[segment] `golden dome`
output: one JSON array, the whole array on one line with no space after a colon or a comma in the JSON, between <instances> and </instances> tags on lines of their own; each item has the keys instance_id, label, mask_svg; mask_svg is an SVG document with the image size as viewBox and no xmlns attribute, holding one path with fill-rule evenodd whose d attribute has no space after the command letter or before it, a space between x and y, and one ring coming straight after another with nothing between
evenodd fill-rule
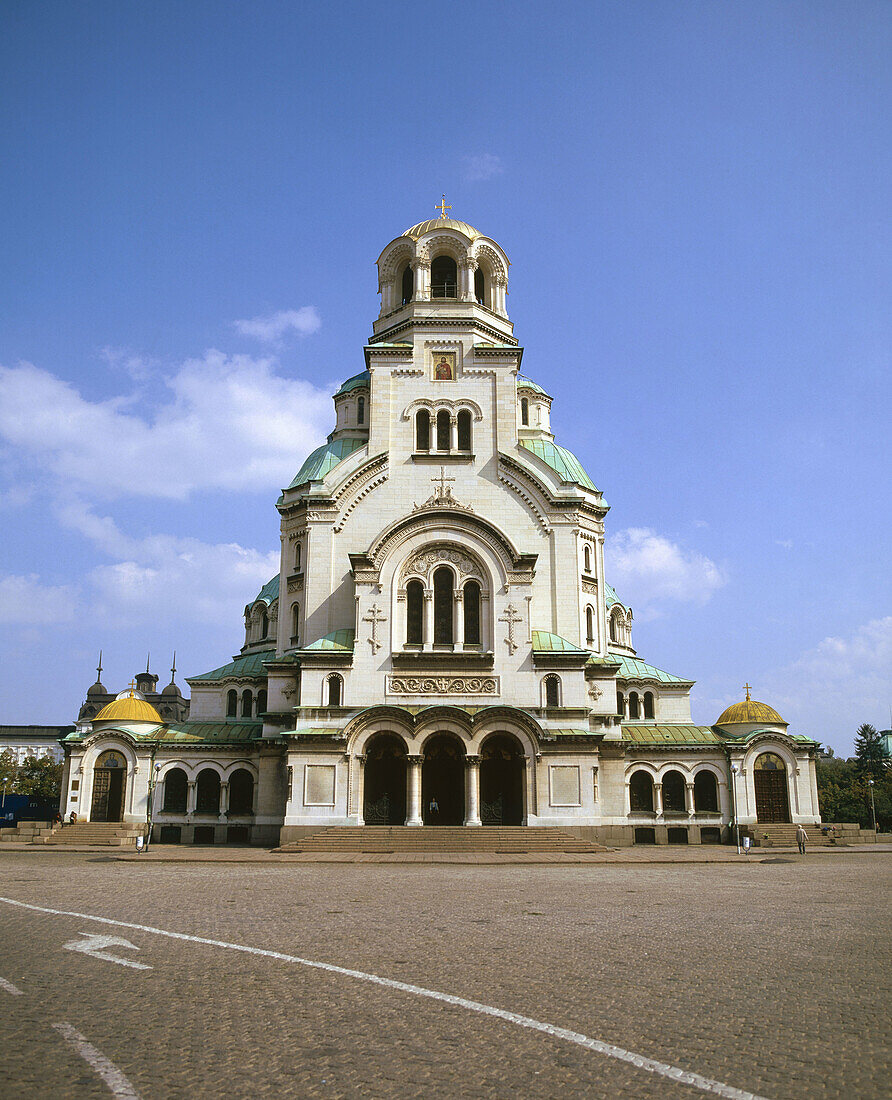
<instances>
[{"instance_id":1,"label":"golden dome","mask_svg":"<svg viewBox=\"0 0 892 1100\"><path fill-rule=\"evenodd\" d=\"M788 725L778 712L768 705L750 698L750 690L749 685L745 685L746 699L730 706L720 715L715 724L719 726L725 726L739 724L747 724Z\"/></svg>"},{"instance_id":2,"label":"golden dome","mask_svg":"<svg viewBox=\"0 0 892 1100\"><path fill-rule=\"evenodd\" d=\"M450 218L436 218L419 223L406 230L403 235L417 240L425 234L437 229L451 229L461 233L472 240L481 236L480 232L465 222Z\"/></svg>"},{"instance_id":3,"label":"golden dome","mask_svg":"<svg viewBox=\"0 0 892 1100\"><path fill-rule=\"evenodd\" d=\"M117 698L103 708L95 717L94 722L111 720L127 722L134 721L162 724L162 718L154 707L144 699L136 697L131 688L131 693L123 698Z\"/></svg>"}]
</instances>

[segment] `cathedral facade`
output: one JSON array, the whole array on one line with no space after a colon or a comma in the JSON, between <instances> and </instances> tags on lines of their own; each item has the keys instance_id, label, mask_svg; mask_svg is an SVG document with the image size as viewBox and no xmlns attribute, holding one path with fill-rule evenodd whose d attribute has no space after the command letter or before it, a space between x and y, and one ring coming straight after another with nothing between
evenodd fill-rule
<instances>
[{"instance_id":1,"label":"cathedral facade","mask_svg":"<svg viewBox=\"0 0 892 1100\"><path fill-rule=\"evenodd\" d=\"M136 687L82 717L67 740L63 812L83 819L150 822L156 840L281 844L324 826L556 825L607 844L725 840L730 823L818 822L814 740L791 733L775 710L746 696L708 728L691 723L690 681L639 658L632 641L633 613L609 583L609 538L605 547L606 500L577 458L557 443L550 427L552 397L521 371L522 352L506 309L509 260L499 244L465 223L444 216L414 226L387 245L377 260L381 309L364 352L365 366L334 393L334 427L325 444L311 453L276 503L281 520L281 568L245 609L245 645L229 663L188 679L192 701L162 715Z\"/></svg>"}]
</instances>

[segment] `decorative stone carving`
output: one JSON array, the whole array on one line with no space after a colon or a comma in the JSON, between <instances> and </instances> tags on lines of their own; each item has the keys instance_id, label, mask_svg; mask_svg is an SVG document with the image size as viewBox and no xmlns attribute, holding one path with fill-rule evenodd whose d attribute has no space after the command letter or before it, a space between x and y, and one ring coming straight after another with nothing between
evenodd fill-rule
<instances>
[{"instance_id":1,"label":"decorative stone carving","mask_svg":"<svg viewBox=\"0 0 892 1100\"><path fill-rule=\"evenodd\" d=\"M302 591L304 587L304 578L302 574L290 576L287 581L287 591L290 593L294 593Z\"/></svg>"},{"instance_id":2,"label":"decorative stone carving","mask_svg":"<svg viewBox=\"0 0 892 1100\"><path fill-rule=\"evenodd\" d=\"M474 559L460 549L441 546L420 550L409 560L404 569L404 575L414 574L426 576L440 563L447 562L453 565L462 576L477 577L481 579L482 575L478 565Z\"/></svg>"},{"instance_id":3,"label":"decorative stone carving","mask_svg":"<svg viewBox=\"0 0 892 1100\"><path fill-rule=\"evenodd\" d=\"M503 615L498 621L507 624L507 636L505 640L511 655L515 653L518 647L518 644L514 636L514 628L515 624L523 622L523 617L518 613L518 609L512 604L508 604Z\"/></svg>"},{"instance_id":4,"label":"decorative stone carving","mask_svg":"<svg viewBox=\"0 0 892 1100\"><path fill-rule=\"evenodd\" d=\"M371 632L368 639L373 651L376 655L382 644L377 635L377 630L378 624L387 621L387 617L381 613L381 610L376 603L370 609L368 614L363 617L363 621L370 623Z\"/></svg>"},{"instance_id":5,"label":"decorative stone carving","mask_svg":"<svg viewBox=\"0 0 892 1100\"><path fill-rule=\"evenodd\" d=\"M389 676L387 689L391 694L414 695L497 695L499 690L498 678L490 676L458 676L447 675L443 676Z\"/></svg>"},{"instance_id":6,"label":"decorative stone carving","mask_svg":"<svg viewBox=\"0 0 892 1100\"><path fill-rule=\"evenodd\" d=\"M592 594L597 594L597 583L593 581L583 580L582 583L582 590L587 593Z\"/></svg>"}]
</instances>

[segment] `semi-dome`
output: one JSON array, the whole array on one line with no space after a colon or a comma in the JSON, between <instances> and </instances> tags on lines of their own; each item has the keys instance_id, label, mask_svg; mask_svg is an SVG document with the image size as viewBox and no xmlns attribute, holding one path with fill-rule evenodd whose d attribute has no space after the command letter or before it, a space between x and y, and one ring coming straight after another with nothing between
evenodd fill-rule
<instances>
[{"instance_id":1,"label":"semi-dome","mask_svg":"<svg viewBox=\"0 0 892 1100\"><path fill-rule=\"evenodd\" d=\"M108 704L98 713L93 721L146 722L161 724L162 718L156 709L144 699L140 697L139 699L134 691L123 698L118 698Z\"/></svg>"},{"instance_id":2,"label":"semi-dome","mask_svg":"<svg viewBox=\"0 0 892 1100\"><path fill-rule=\"evenodd\" d=\"M715 724L719 726L725 726L749 724L766 724L774 726L780 725L784 726L788 724L779 714L776 710L767 704L751 699L747 690L747 698L730 706L720 715Z\"/></svg>"},{"instance_id":3,"label":"semi-dome","mask_svg":"<svg viewBox=\"0 0 892 1100\"><path fill-rule=\"evenodd\" d=\"M442 229L451 229L459 232L472 240L483 235L479 231L465 222L450 218L438 218L423 221L411 227L404 232L403 236L416 240L433 230Z\"/></svg>"}]
</instances>

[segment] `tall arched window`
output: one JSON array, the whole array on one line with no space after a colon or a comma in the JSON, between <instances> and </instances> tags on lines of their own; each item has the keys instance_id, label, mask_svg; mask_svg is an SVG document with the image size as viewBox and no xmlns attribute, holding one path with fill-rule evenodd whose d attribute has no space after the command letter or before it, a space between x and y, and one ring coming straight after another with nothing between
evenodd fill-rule
<instances>
[{"instance_id":1,"label":"tall arched window","mask_svg":"<svg viewBox=\"0 0 892 1100\"><path fill-rule=\"evenodd\" d=\"M340 675L336 674L330 674L327 679L327 705L330 707L337 707L341 706L342 694L342 679Z\"/></svg>"},{"instance_id":2,"label":"tall arched window","mask_svg":"<svg viewBox=\"0 0 892 1100\"><path fill-rule=\"evenodd\" d=\"M665 773L662 778L662 794L663 808L665 812L681 813L685 812L685 780L681 773L673 770Z\"/></svg>"},{"instance_id":3,"label":"tall arched window","mask_svg":"<svg viewBox=\"0 0 892 1100\"><path fill-rule=\"evenodd\" d=\"M236 717L238 710L238 695L237 691L233 689L227 693L227 717Z\"/></svg>"},{"instance_id":4,"label":"tall arched window","mask_svg":"<svg viewBox=\"0 0 892 1100\"><path fill-rule=\"evenodd\" d=\"M633 719L637 719L640 717L639 698L637 692L632 691L629 695L629 717Z\"/></svg>"},{"instance_id":5,"label":"tall arched window","mask_svg":"<svg viewBox=\"0 0 892 1100\"><path fill-rule=\"evenodd\" d=\"M617 617L616 615L611 615L609 621L609 632L610 640L616 643L619 643L619 636Z\"/></svg>"},{"instance_id":6,"label":"tall arched window","mask_svg":"<svg viewBox=\"0 0 892 1100\"><path fill-rule=\"evenodd\" d=\"M635 811L654 812L654 794L652 776L641 769L633 773L629 781L630 795L630 810Z\"/></svg>"},{"instance_id":7,"label":"tall arched window","mask_svg":"<svg viewBox=\"0 0 892 1100\"><path fill-rule=\"evenodd\" d=\"M431 264L431 295L432 299L445 298L455 298L457 294L457 267L456 262L451 256L437 256Z\"/></svg>"},{"instance_id":8,"label":"tall arched window","mask_svg":"<svg viewBox=\"0 0 892 1100\"><path fill-rule=\"evenodd\" d=\"M474 292L476 301L482 305L488 305L486 290L486 280L483 272L479 267L475 270L474 277Z\"/></svg>"},{"instance_id":9,"label":"tall arched window","mask_svg":"<svg viewBox=\"0 0 892 1100\"><path fill-rule=\"evenodd\" d=\"M453 621L453 575L450 569L441 566L434 573L433 581L434 585L434 644L450 644L454 642Z\"/></svg>"},{"instance_id":10,"label":"tall arched window","mask_svg":"<svg viewBox=\"0 0 892 1100\"><path fill-rule=\"evenodd\" d=\"M250 815L253 811L254 778L250 771L240 767L229 776L229 814L234 815Z\"/></svg>"},{"instance_id":11,"label":"tall arched window","mask_svg":"<svg viewBox=\"0 0 892 1100\"><path fill-rule=\"evenodd\" d=\"M529 403L527 398L522 398L520 403L521 407L521 421L522 425L527 426L529 425Z\"/></svg>"},{"instance_id":12,"label":"tall arched window","mask_svg":"<svg viewBox=\"0 0 892 1100\"><path fill-rule=\"evenodd\" d=\"M449 412L445 410L441 410L437 413L436 422L436 442L437 450L442 451L450 451L451 420Z\"/></svg>"},{"instance_id":13,"label":"tall arched window","mask_svg":"<svg viewBox=\"0 0 892 1100\"><path fill-rule=\"evenodd\" d=\"M416 449L419 451L426 451L430 449L430 413L425 409L417 411L416 418Z\"/></svg>"},{"instance_id":14,"label":"tall arched window","mask_svg":"<svg viewBox=\"0 0 892 1100\"><path fill-rule=\"evenodd\" d=\"M247 689L242 693L241 702L241 716L244 718L248 718L252 717L253 705L253 695L251 691Z\"/></svg>"},{"instance_id":15,"label":"tall arched window","mask_svg":"<svg viewBox=\"0 0 892 1100\"><path fill-rule=\"evenodd\" d=\"M212 769L204 769L199 774L197 779L196 802L196 813L203 813L218 814L220 802L220 778L217 772Z\"/></svg>"},{"instance_id":16,"label":"tall arched window","mask_svg":"<svg viewBox=\"0 0 892 1100\"><path fill-rule=\"evenodd\" d=\"M300 638L300 607L298 603L292 604L291 625L292 634L291 639L291 645L298 645Z\"/></svg>"},{"instance_id":17,"label":"tall arched window","mask_svg":"<svg viewBox=\"0 0 892 1100\"><path fill-rule=\"evenodd\" d=\"M295 543L294 564L295 572L300 572L301 568L302 554L302 546L299 541Z\"/></svg>"},{"instance_id":18,"label":"tall arched window","mask_svg":"<svg viewBox=\"0 0 892 1100\"><path fill-rule=\"evenodd\" d=\"M587 606L585 610L586 622L586 639L588 643L594 643L594 613L591 606Z\"/></svg>"},{"instance_id":19,"label":"tall arched window","mask_svg":"<svg viewBox=\"0 0 892 1100\"><path fill-rule=\"evenodd\" d=\"M696 812L718 812L718 791L716 777L711 771L703 770L696 773L694 780L694 804Z\"/></svg>"},{"instance_id":20,"label":"tall arched window","mask_svg":"<svg viewBox=\"0 0 892 1100\"><path fill-rule=\"evenodd\" d=\"M401 294L402 304L407 304L412 300L414 292L414 274L411 265L407 264L402 273L401 282Z\"/></svg>"},{"instance_id":21,"label":"tall arched window","mask_svg":"<svg viewBox=\"0 0 892 1100\"><path fill-rule=\"evenodd\" d=\"M591 549L589 545L584 545L584 571L587 573L591 573Z\"/></svg>"},{"instance_id":22,"label":"tall arched window","mask_svg":"<svg viewBox=\"0 0 892 1100\"><path fill-rule=\"evenodd\" d=\"M261 617L261 638L264 639L268 637L269 631L269 618L268 613L264 611Z\"/></svg>"},{"instance_id":23,"label":"tall arched window","mask_svg":"<svg viewBox=\"0 0 892 1100\"><path fill-rule=\"evenodd\" d=\"M185 813L187 802L187 777L185 771L179 768L174 768L166 773L164 780L164 792L162 812L169 813Z\"/></svg>"},{"instance_id":24,"label":"tall arched window","mask_svg":"<svg viewBox=\"0 0 892 1100\"><path fill-rule=\"evenodd\" d=\"M461 451L469 451L472 449L471 444L471 413L466 410L462 410L458 413L457 420L457 426L458 448Z\"/></svg>"},{"instance_id":25,"label":"tall arched window","mask_svg":"<svg viewBox=\"0 0 892 1100\"><path fill-rule=\"evenodd\" d=\"M617 713L621 716L625 717L625 699L623 694L621 691L617 691Z\"/></svg>"},{"instance_id":26,"label":"tall arched window","mask_svg":"<svg viewBox=\"0 0 892 1100\"><path fill-rule=\"evenodd\" d=\"M480 644L481 639L480 630L480 598L481 594L480 585L475 581L469 581L464 585L463 594L464 638L465 644Z\"/></svg>"},{"instance_id":27,"label":"tall arched window","mask_svg":"<svg viewBox=\"0 0 892 1100\"><path fill-rule=\"evenodd\" d=\"M546 707L556 707L560 706L560 678L554 675L550 675L545 678L545 703Z\"/></svg>"},{"instance_id":28,"label":"tall arched window","mask_svg":"<svg viewBox=\"0 0 892 1100\"><path fill-rule=\"evenodd\" d=\"M264 688L257 692L256 711L258 716L267 711L267 692Z\"/></svg>"},{"instance_id":29,"label":"tall arched window","mask_svg":"<svg viewBox=\"0 0 892 1100\"><path fill-rule=\"evenodd\" d=\"M357 402L357 424L362 426L365 422L365 397L359 396Z\"/></svg>"},{"instance_id":30,"label":"tall arched window","mask_svg":"<svg viewBox=\"0 0 892 1100\"><path fill-rule=\"evenodd\" d=\"M655 719L654 693L648 691L644 693L643 702L643 715L645 719Z\"/></svg>"},{"instance_id":31,"label":"tall arched window","mask_svg":"<svg viewBox=\"0 0 892 1100\"><path fill-rule=\"evenodd\" d=\"M423 645L424 591L424 586L420 580L414 579L409 581L406 587L407 613L407 625L406 642L410 645Z\"/></svg>"}]
</instances>

